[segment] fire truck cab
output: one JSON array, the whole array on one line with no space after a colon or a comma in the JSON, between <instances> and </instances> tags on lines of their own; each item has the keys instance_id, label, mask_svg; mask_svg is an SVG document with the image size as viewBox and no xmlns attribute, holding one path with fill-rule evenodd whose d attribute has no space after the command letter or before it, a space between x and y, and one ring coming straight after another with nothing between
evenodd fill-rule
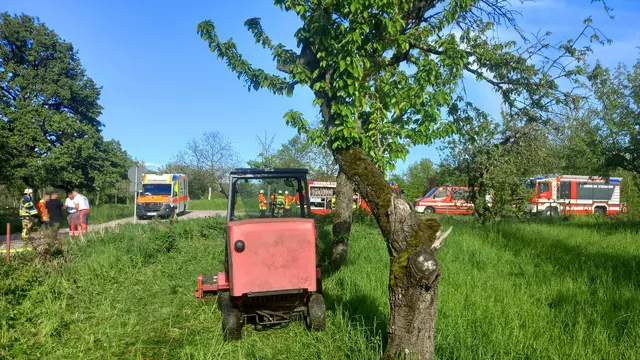
<instances>
[{"instance_id":1,"label":"fire truck cab","mask_svg":"<svg viewBox=\"0 0 640 360\"><path fill-rule=\"evenodd\" d=\"M572 175L543 175L528 179L527 187L533 191L533 195L527 207L528 213L550 215L590 214L613 215L627 211L627 205L621 202L620 189L622 178L618 177L605 178L601 177Z\"/></svg>"},{"instance_id":2,"label":"fire truck cab","mask_svg":"<svg viewBox=\"0 0 640 360\"><path fill-rule=\"evenodd\" d=\"M474 212L473 204L467 201L469 191L467 187L447 185L431 189L425 196L414 201L415 212L424 213L451 214L468 215L472 215Z\"/></svg>"},{"instance_id":3,"label":"fire truck cab","mask_svg":"<svg viewBox=\"0 0 640 360\"><path fill-rule=\"evenodd\" d=\"M312 179L308 181L309 187L309 198L311 213L324 215L332 212L335 204L336 190L337 182L317 182ZM368 205L358 193L354 193L353 200L353 209L361 208L366 211L371 212L371 211ZM401 191L395 182L390 182L389 184L395 193L401 193Z\"/></svg>"}]
</instances>

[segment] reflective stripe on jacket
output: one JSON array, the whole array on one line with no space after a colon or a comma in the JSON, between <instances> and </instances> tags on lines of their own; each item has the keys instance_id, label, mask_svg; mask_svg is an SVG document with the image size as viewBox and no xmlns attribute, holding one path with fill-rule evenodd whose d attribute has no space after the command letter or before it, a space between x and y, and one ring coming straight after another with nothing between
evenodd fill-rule
<instances>
[{"instance_id":1,"label":"reflective stripe on jacket","mask_svg":"<svg viewBox=\"0 0 640 360\"><path fill-rule=\"evenodd\" d=\"M37 215L37 211L30 197L25 195L22 200L20 204L20 213L19 213L21 217Z\"/></svg>"},{"instance_id":2,"label":"reflective stripe on jacket","mask_svg":"<svg viewBox=\"0 0 640 360\"><path fill-rule=\"evenodd\" d=\"M265 210L267 207L267 201L264 195L265 194L260 194L258 198L259 202L259 207L261 210Z\"/></svg>"}]
</instances>

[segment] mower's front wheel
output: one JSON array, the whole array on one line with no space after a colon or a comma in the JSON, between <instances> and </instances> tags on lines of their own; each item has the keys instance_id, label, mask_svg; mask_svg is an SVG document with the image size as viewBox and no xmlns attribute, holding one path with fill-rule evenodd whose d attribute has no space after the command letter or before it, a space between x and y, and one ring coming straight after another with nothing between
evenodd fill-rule
<instances>
[{"instance_id":1,"label":"mower's front wheel","mask_svg":"<svg viewBox=\"0 0 640 360\"><path fill-rule=\"evenodd\" d=\"M322 295L323 294L313 293L309 299L307 306L307 316L305 317L306 323L308 329L314 331L320 331L326 329L326 309L324 299Z\"/></svg>"},{"instance_id":2,"label":"mower's front wheel","mask_svg":"<svg viewBox=\"0 0 640 360\"><path fill-rule=\"evenodd\" d=\"M241 340L242 336L242 317L240 311L232 301L229 292L221 292L218 296L218 305L222 313L222 330L225 341Z\"/></svg>"}]
</instances>

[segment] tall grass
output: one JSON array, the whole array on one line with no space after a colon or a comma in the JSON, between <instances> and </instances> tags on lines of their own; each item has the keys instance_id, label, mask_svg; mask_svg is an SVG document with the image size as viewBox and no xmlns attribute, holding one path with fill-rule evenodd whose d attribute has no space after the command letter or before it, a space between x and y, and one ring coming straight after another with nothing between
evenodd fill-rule
<instances>
[{"instance_id":1,"label":"tall grass","mask_svg":"<svg viewBox=\"0 0 640 360\"><path fill-rule=\"evenodd\" d=\"M89 221L90 224L99 224L121 219L129 217L133 217L133 205L117 204L105 204L91 209Z\"/></svg>"},{"instance_id":2,"label":"tall grass","mask_svg":"<svg viewBox=\"0 0 640 360\"><path fill-rule=\"evenodd\" d=\"M65 261L56 266L39 266L17 262L0 265L0 326L0 358L78 358L255 359L374 359L382 353L389 310L387 298L388 257L384 243L374 222L364 219L354 226L348 264L337 270L328 265L330 225L319 219L319 262L323 269L329 328L321 333L309 333L300 321L280 329L261 331L246 326L243 341L227 344L222 342L220 314L215 305L215 298L198 301L194 297L197 273L214 273L223 268L223 219L206 219L142 226L124 225L119 233L90 235L86 246L72 245ZM501 223L480 227L465 219L442 218L456 227L439 255L443 267L436 349L438 358L620 359L635 358L640 334L640 241L637 223L586 220L562 222ZM167 242L175 244L171 253L166 250Z\"/></svg>"},{"instance_id":3,"label":"tall grass","mask_svg":"<svg viewBox=\"0 0 640 360\"><path fill-rule=\"evenodd\" d=\"M188 206L189 210L214 210L227 211L227 198L219 198L215 197L210 200L205 199L195 200L189 200Z\"/></svg>"},{"instance_id":4,"label":"tall grass","mask_svg":"<svg viewBox=\"0 0 640 360\"><path fill-rule=\"evenodd\" d=\"M482 227L466 226L459 221L452 221L457 226L454 235L441 254L444 277L440 287L440 305L437 332L437 355L445 358L636 359L640 336L640 238L638 231L640 223L577 218L570 221L521 223L505 222Z\"/></svg>"}]
</instances>

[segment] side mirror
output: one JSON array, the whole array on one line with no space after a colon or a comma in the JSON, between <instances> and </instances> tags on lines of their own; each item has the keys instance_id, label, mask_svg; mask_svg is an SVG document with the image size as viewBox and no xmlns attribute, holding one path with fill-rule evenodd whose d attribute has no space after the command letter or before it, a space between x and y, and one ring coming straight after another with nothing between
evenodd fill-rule
<instances>
[{"instance_id":1,"label":"side mirror","mask_svg":"<svg viewBox=\"0 0 640 360\"><path fill-rule=\"evenodd\" d=\"M285 181L284 179L284 184L288 187L292 187L290 188L294 187L294 185L292 181L288 179L286 179Z\"/></svg>"}]
</instances>

